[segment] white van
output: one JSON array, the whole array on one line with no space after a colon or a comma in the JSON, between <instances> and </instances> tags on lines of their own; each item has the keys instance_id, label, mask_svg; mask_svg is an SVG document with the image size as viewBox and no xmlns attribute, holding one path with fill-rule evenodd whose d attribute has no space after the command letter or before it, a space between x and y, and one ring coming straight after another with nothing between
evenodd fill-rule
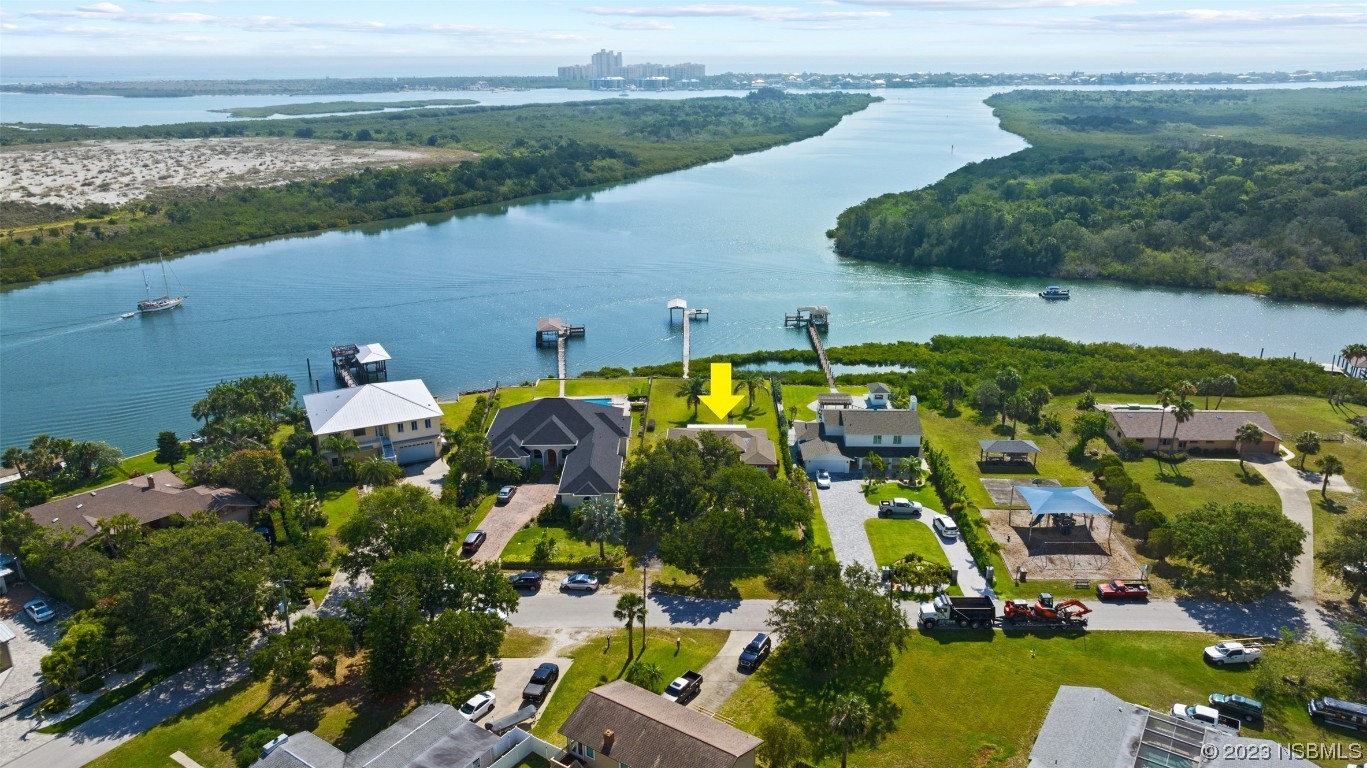
<instances>
[{"instance_id":1,"label":"white van","mask_svg":"<svg viewBox=\"0 0 1367 768\"><path fill-rule=\"evenodd\" d=\"M944 538L953 540L959 538L959 530L953 519L947 516L942 515L935 518L932 524L933 530Z\"/></svg>"}]
</instances>

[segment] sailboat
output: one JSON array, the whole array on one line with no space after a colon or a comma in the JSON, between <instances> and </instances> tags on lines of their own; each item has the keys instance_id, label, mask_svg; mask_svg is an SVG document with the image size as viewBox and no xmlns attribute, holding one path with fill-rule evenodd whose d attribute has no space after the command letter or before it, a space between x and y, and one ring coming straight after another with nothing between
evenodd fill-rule
<instances>
[{"instance_id":1,"label":"sailboat","mask_svg":"<svg viewBox=\"0 0 1367 768\"><path fill-rule=\"evenodd\" d=\"M152 297L148 280L144 269L144 284L148 298L137 303L137 310L141 313L148 313L169 310L180 306L186 297L182 296L171 296L166 276L166 267L163 259L159 257L163 276L164 294L158 297Z\"/></svg>"}]
</instances>

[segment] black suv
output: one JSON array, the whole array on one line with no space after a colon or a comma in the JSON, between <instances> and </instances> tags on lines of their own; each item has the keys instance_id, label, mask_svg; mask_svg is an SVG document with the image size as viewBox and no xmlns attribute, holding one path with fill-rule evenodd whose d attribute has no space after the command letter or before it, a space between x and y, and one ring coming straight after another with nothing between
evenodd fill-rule
<instances>
[{"instance_id":1,"label":"black suv","mask_svg":"<svg viewBox=\"0 0 1367 768\"><path fill-rule=\"evenodd\" d=\"M534 590L539 590L542 584L543 578L540 573L532 572L524 572L508 578L510 584L515 588L526 588Z\"/></svg>"},{"instance_id":2,"label":"black suv","mask_svg":"<svg viewBox=\"0 0 1367 768\"><path fill-rule=\"evenodd\" d=\"M763 633L758 633L741 653L739 659L739 665L742 669L753 670L757 668L771 652L772 644L770 636Z\"/></svg>"},{"instance_id":3,"label":"black suv","mask_svg":"<svg viewBox=\"0 0 1367 768\"><path fill-rule=\"evenodd\" d=\"M462 544L461 550L462 554L472 555L478 551L487 538L486 532L479 530L474 530L467 535Z\"/></svg>"}]
</instances>

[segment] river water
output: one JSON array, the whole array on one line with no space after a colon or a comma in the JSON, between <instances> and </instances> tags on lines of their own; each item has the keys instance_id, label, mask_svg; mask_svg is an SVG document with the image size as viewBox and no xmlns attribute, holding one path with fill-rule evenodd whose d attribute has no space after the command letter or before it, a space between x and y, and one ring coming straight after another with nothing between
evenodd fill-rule
<instances>
[{"instance_id":1,"label":"river water","mask_svg":"<svg viewBox=\"0 0 1367 768\"><path fill-rule=\"evenodd\" d=\"M570 373L607 365L633 366L679 359L682 332L669 324L665 301L679 295L712 315L692 328L693 355L807 346L804 335L783 327L783 315L804 304L828 304L833 315L828 344L926 339L935 334L1052 334L1068 338L1327 359L1367 330L1367 309L1326 307L1207 292L1142 288L1108 283L1078 283L1069 302L1045 302L1035 295L1044 282L955 272L914 270L836 259L824 234L841 210L870 196L923 186L968 163L1020 150L1024 141L999 129L983 101L987 89L888 91L887 101L848 118L823 137L631 184L507 205L216 249L167 262L189 297L182 309L120 321L142 295L142 266L122 267L10 290L0 294L0 446L23 444L39 432L108 441L128 452L150 449L159 430L192 431L189 407L214 382L264 372L284 372L307 387L306 359L324 388L332 388L327 352L332 344L380 342L392 353L391 378L421 377L440 399L476 387L554 376L555 354L532 344L536 318L556 315L588 329L568 346Z\"/></svg>"}]
</instances>

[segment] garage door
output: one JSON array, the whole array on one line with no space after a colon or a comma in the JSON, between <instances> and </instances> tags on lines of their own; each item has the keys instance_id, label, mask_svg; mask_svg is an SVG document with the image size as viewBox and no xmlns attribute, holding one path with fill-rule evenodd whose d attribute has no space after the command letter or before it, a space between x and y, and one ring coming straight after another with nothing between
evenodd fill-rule
<instances>
[{"instance_id":1,"label":"garage door","mask_svg":"<svg viewBox=\"0 0 1367 768\"><path fill-rule=\"evenodd\" d=\"M396 457L399 464L409 464L424 461L429 461L437 457L437 444L435 440L414 443L396 447Z\"/></svg>"}]
</instances>

